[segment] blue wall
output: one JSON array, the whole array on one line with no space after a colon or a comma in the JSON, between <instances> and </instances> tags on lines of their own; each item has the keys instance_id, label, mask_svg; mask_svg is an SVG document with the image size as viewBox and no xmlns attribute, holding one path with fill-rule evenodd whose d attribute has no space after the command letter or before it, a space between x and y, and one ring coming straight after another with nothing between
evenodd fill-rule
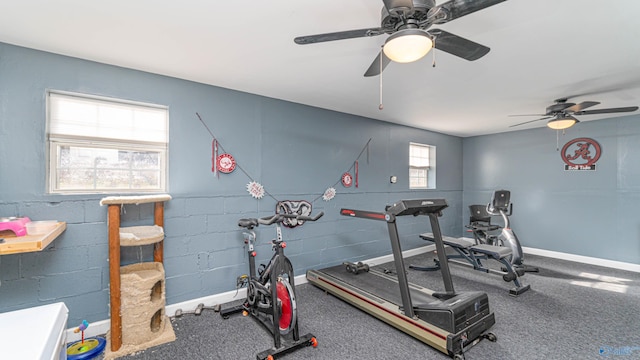
<instances>
[{"instance_id":1,"label":"blue wall","mask_svg":"<svg viewBox=\"0 0 640 360\"><path fill-rule=\"evenodd\" d=\"M510 190L515 212L511 218L513 228L523 246L631 263L640 264L640 218L637 213L640 201L640 114L615 118L581 123L567 130L565 135L560 135L559 148L574 138L588 137L596 140L602 148L602 154L596 165L596 171L565 171L560 152L556 150L556 132L547 128L543 128L467 138L463 139L464 219L468 219L468 204L487 204L494 190L501 188Z\"/></svg>"},{"instance_id":2,"label":"blue wall","mask_svg":"<svg viewBox=\"0 0 640 360\"><path fill-rule=\"evenodd\" d=\"M165 205L165 267L167 279L167 304L234 290L236 276L246 273L247 261L236 219L243 217L266 216L274 212L275 200L268 196L260 200L253 199L244 189L249 180L240 170L217 178L211 172L211 137L195 116L200 114L225 148L254 179L262 184L278 200L312 200L317 198L349 168L370 137L369 163L364 155L360 160L359 188L336 186L339 194L330 202L314 201L314 210L327 213L320 221L284 231L288 254L299 275L308 269L390 254L386 223L341 217L338 213L341 207L382 211L385 205L402 198L446 198L450 205L441 221L444 233L460 236L462 227L462 139L335 112L200 84L37 51L0 43L0 216L28 216L34 220L56 219L67 222L67 230L50 246L41 252L0 256L0 313L63 300L70 309L69 324L108 319L108 275L107 208L99 206L100 195L48 195L45 191L45 94L47 89L84 93L166 105L170 108L169 192L174 198ZM437 147L437 190L408 191L408 142L426 143ZM416 235L430 229L426 217L401 217L399 226L405 249L423 245ZM142 206L126 205L123 226L152 222L152 206L147 204ZM151 248L123 248L123 264L151 258ZM274 228L259 228L263 245L258 248L261 262L269 258L270 250L267 241L273 237ZM398 184L389 184L390 175L398 176Z\"/></svg>"}]
</instances>

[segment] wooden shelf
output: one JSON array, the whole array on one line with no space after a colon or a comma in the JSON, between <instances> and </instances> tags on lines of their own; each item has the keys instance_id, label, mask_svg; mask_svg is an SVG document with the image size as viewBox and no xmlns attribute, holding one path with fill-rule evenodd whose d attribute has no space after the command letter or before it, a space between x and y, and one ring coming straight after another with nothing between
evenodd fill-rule
<instances>
[{"instance_id":1,"label":"wooden shelf","mask_svg":"<svg viewBox=\"0 0 640 360\"><path fill-rule=\"evenodd\" d=\"M55 228L46 234L28 235L17 237L11 232L5 232L9 234L0 236L0 238L4 238L5 242L0 244L0 255L14 254L19 253L40 251L44 249L60 235L66 228L66 222L58 222Z\"/></svg>"}]
</instances>

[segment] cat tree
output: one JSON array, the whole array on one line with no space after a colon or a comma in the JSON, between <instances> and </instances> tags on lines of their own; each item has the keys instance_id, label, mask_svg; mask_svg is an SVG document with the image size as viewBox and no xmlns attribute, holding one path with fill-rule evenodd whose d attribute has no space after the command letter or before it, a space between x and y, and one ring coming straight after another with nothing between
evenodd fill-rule
<instances>
[{"instance_id":1,"label":"cat tree","mask_svg":"<svg viewBox=\"0 0 640 360\"><path fill-rule=\"evenodd\" d=\"M164 216L164 203L172 198L166 193L159 195L105 197L100 201L100 205L108 205L109 270L110 276L110 330L107 334L107 348L104 359L109 360L175 340L175 334L168 318L165 313L166 300L165 291L165 274L163 264ZM144 203L154 203L154 225L144 226L120 227L120 217L122 207L126 204L140 205ZM120 266L120 246L153 245L153 261Z\"/></svg>"}]
</instances>

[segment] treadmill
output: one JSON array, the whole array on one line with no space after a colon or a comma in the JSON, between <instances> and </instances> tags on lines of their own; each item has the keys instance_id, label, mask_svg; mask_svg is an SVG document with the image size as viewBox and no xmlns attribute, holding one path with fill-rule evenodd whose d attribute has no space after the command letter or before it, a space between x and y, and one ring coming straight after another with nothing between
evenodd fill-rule
<instances>
[{"instance_id":1,"label":"treadmill","mask_svg":"<svg viewBox=\"0 0 640 360\"><path fill-rule=\"evenodd\" d=\"M483 292L473 292L457 293L454 290L438 219L442 212L448 206L445 199L415 199L399 201L387 207L384 213L341 208L341 215L387 222L396 271L395 276L357 264L348 263L318 270L308 270L306 276L309 282L322 289L455 359L464 359L464 353L483 338L496 341L495 335L487 332L495 323L495 316L490 310L487 294ZM445 288L445 292L437 292L408 282L396 222L397 217L407 215L428 215L430 221Z\"/></svg>"}]
</instances>

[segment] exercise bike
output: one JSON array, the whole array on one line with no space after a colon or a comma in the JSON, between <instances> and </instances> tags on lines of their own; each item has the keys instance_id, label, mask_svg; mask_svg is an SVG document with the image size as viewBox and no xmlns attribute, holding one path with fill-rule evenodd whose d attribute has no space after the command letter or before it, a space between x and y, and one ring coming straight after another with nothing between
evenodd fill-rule
<instances>
[{"instance_id":1,"label":"exercise bike","mask_svg":"<svg viewBox=\"0 0 640 360\"><path fill-rule=\"evenodd\" d=\"M470 205L470 222L467 226L472 233L477 244L485 244L499 246L505 246L511 249L511 257L509 261L513 267L518 273L533 272L539 272L539 268L525 265L523 262L524 258L521 245L515 233L510 226L510 217L513 212L513 205L510 201L510 191L506 190L496 190L492 196L490 203L485 206L481 205ZM497 225L491 224L491 216L498 216L502 217L504 224L503 228ZM495 231L501 229L500 233L495 235Z\"/></svg>"},{"instance_id":2,"label":"exercise bike","mask_svg":"<svg viewBox=\"0 0 640 360\"><path fill-rule=\"evenodd\" d=\"M247 290L245 303L221 311L221 316L226 320L231 314L242 313L246 316L250 315L260 323L273 335L274 347L256 354L258 360L272 360L277 356L285 354L306 346L317 347L317 339L311 334L300 336L298 327L293 266L284 253L286 245L282 238L281 224L283 220L293 218L304 221L316 221L325 214L321 212L314 217L291 214L276 214L270 217L241 219L237 222L239 226L247 230L243 233L249 259L249 274L238 277L236 283L238 288L246 286ZM271 225L276 223L276 237L272 242L273 256L267 265L263 264L256 270L254 246L256 242L256 234L253 229L260 225Z\"/></svg>"}]
</instances>

